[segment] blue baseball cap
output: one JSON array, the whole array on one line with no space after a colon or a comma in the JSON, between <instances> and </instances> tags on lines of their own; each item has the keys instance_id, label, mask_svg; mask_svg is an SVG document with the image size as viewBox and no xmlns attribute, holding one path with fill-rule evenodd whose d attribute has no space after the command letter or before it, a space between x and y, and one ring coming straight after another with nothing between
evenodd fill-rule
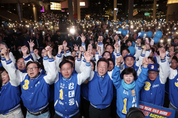
<instances>
[{"instance_id":1,"label":"blue baseball cap","mask_svg":"<svg viewBox=\"0 0 178 118\"><path fill-rule=\"evenodd\" d=\"M137 40L138 39L142 39L142 38L138 36L136 39Z\"/></svg>"},{"instance_id":2,"label":"blue baseball cap","mask_svg":"<svg viewBox=\"0 0 178 118\"><path fill-rule=\"evenodd\" d=\"M124 58L124 62L126 58L129 57L133 57L135 61L135 58L132 54L128 53Z\"/></svg>"},{"instance_id":3,"label":"blue baseball cap","mask_svg":"<svg viewBox=\"0 0 178 118\"><path fill-rule=\"evenodd\" d=\"M159 73L158 66L157 64L149 64L148 67L148 71L158 71Z\"/></svg>"}]
</instances>

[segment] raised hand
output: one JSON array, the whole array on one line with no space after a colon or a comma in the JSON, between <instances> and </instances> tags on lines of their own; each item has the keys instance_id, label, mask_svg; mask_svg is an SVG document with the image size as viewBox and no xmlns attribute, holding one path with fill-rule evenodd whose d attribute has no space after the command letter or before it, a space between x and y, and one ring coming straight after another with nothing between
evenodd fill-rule
<instances>
[{"instance_id":1,"label":"raised hand","mask_svg":"<svg viewBox=\"0 0 178 118\"><path fill-rule=\"evenodd\" d=\"M149 63L148 58L146 57L144 57L142 63L143 63L143 67L147 68L147 67Z\"/></svg>"},{"instance_id":2,"label":"raised hand","mask_svg":"<svg viewBox=\"0 0 178 118\"><path fill-rule=\"evenodd\" d=\"M99 46L97 46L97 51L99 54L100 57L101 55L101 47Z\"/></svg>"},{"instance_id":3,"label":"raised hand","mask_svg":"<svg viewBox=\"0 0 178 118\"><path fill-rule=\"evenodd\" d=\"M117 58L116 61L117 66L118 68L123 61L123 58L121 56Z\"/></svg>"},{"instance_id":4,"label":"raised hand","mask_svg":"<svg viewBox=\"0 0 178 118\"><path fill-rule=\"evenodd\" d=\"M80 46L80 52L85 52L85 51L83 47L84 46Z\"/></svg>"},{"instance_id":5,"label":"raised hand","mask_svg":"<svg viewBox=\"0 0 178 118\"><path fill-rule=\"evenodd\" d=\"M48 50L48 57L51 58L52 58L52 52L53 48L51 47L49 47Z\"/></svg>"},{"instance_id":6,"label":"raised hand","mask_svg":"<svg viewBox=\"0 0 178 118\"><path fill-rule=\"evenodd\" d=\"M61 53L64 47L62 46L64 45L58 45L58 54L62 54Z\"/></svg>"},{"instance_id":7,"label":"raised hand","mask_svg":"<svg viewBox=\"0 0 178 118\"><path fill-rule=\"evenodd\" d=\"M90 62L91 58L91 53L88 51L87 50L84 54L84 59L85 57L86 62Z\"/></svg>"},{"instance_id":8,"label":"raised hand","mask_svg":"<svg viewBox=\"0 0 178 118\"><path fill-rule=\"evenodd\" d=\"M166 54L166 52L164 48L162 48L164 47L160 48L159 52L160 54L160 58L163 59L165 58Z\"/></svg>"},{"instance_id":9,"label":"raised hand","mask_svg":"<svg viewBox=\"0 0 178 118\"><path fill-rule=\"evenodd\" d=\"M9 54L9 49L5 48L4 47L1 51L1 56L3 56L7 59L5 60L9 60L10 59Z\"/></svg>"},{"instance_id":10,"label":"raised hand","mask_svg":"<svg viewBox=\"0 0 178 118\"><path fill-rule=\"evenodd\" d=\"M32 48L35 46L34 42L35 41L30 39L30 41L31 42L27 41L31 49Z\"/></svg>"},{"instance_id":11,"label":"raised hand","mask_svg":"<svg viewBox=\"0 0 178 118\"><path fill-rule=\"evenodd\" d=\"M45 48L47 52L49 58L52 58L52 47L48 46L45 47L47 48Z\"/></svg>"},{"instance_id":12,"label":"raised hand","mask_svg":"<svg viewBox=\"0 0 178 118\"><path fill-rule=\"evenodd\" d=\"M117 53L119 53L119 44L116 42L114 45L115 50L116 48Z\"/></svg>"},{"instance_id":13,"label":"raised hand","mask_svg":"<svg viewBox=\"0 0 178 118\"><path fill-rule=\"evenodd\" d=\"M148 43L146 46L147 50L150 50L150 45Z\"/></svg>"},{"instance_id":14,"label":"raised hand","mask_svg":"<svg viewBox=\"0 0 178 118\"><path fill-rule=\"evenodd\" d=\"M74 48L74 49L77 53L78 50L78 47L75 43Z\"/></svg>"},{"instance_id":15,"label":"raised hand","mask_svg":"<svg viewBox=\"0 0 178 118\"><path fill-rule=\"evenodd\" d=\"M147 45L149 44L145 44L143 50L146 51L147 49L146 45Z\"/></svg>"},{"instance_id":16,"label":"raised hand","mask_svg":"<svg viewBox=\"0 0 178 118\"><path fill-rule=\"evenodd\" d=\"M92 45L90 43L88 46L88 50L91 54L92 50Z\"/></svg>"},{"instance_id":17,"label":"raised hand","mask_svg":"<svg viewBox=\"0 0 178 118\"><path fill-rule=\"evenodd\" d=\"M64 51L66 51L70 49L68 47L64 47Z\"/></svg>"}]
</instances>

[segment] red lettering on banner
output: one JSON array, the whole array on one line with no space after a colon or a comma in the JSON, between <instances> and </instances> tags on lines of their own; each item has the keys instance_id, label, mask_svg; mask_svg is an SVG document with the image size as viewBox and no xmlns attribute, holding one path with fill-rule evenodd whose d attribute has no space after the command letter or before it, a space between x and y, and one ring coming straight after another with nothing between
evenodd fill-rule
<instances>
[{"instance_id":1,"label":"red lettering on banner","mask_svg":"<svg viewBox=\"0 0 178 118\"><path fill-rule=\"evenodd\" d=\"M149 115L149 112L146 111L149 111L151 112L154 113L165 116L171 116L172 113L170 112L165 111L158 109L157 109L143 105L140 104L139 107L141 110L146 110L144 111L143 112L145 116Z\"/></svg>"}]
</instances>

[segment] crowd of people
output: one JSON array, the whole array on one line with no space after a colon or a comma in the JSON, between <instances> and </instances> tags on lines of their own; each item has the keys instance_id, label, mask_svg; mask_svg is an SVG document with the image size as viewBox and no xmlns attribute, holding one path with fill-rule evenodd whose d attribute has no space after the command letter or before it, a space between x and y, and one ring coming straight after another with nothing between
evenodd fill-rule
<instances>
[{"instance_id":1,"label":"crowd of people","mask_svg":"<svg viewBox=\"0 0 178 118\"><path fill-rule=\"evenodd\" d=\"M10 23L6 26L0 27L0 57L1 61L0 66L0 117L5 118L79 118L83 117L86 118L126 118L130 108L139 107L139 100L156 105L166 107L176 111L175 117L178 118L178 98L177 94L178 90L177 68L178 62L178 40L177 23L173 22L165 22L164 20L156 21L130 21L126 20L121 22L83 20L74 22L66 21L67 27L60 27L61 21L56 18L50 17L52 15L47 15L49 19L44 18L42 22L34 24L20 24ZM60 29L67 29L74 28L75 32L65 34L61 34ZM58 29L54 27L59 26ZM142 112L138 114L143 114Z\"/></svg>"}]
</instances>

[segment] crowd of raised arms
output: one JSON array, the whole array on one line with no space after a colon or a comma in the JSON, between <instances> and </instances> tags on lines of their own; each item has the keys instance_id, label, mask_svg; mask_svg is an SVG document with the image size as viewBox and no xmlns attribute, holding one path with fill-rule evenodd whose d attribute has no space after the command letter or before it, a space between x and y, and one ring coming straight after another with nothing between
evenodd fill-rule
<instances>
[{"instance_id":1,"label":"crowd of raised arms","mask_svg":"<svg viewBox=\"0 0 178 118\"><path fill-rule=\"evenodd\" d=\"M164 107L170 108L176 111L176 117L178 117L178 71L177 73L178 57L177 47L178 45L177 28L177 23L172 22L154 21L149 22L143 21L124 21L119 23L104 21L77 21L72 25L75 26L76 33L70 36L61 35L59 30L54 31L43 25L36 27L26 27L18 24L12 27L6 26L0 27L0 57L1 61L0 66L0 118L82 118L125 118L128 114L130 108L139 107L139 101L141 101ZM139 116L143 115L142 111L137 113ZM67 27L58 27L61 29Z\"/></svg>"}]
</instances>

